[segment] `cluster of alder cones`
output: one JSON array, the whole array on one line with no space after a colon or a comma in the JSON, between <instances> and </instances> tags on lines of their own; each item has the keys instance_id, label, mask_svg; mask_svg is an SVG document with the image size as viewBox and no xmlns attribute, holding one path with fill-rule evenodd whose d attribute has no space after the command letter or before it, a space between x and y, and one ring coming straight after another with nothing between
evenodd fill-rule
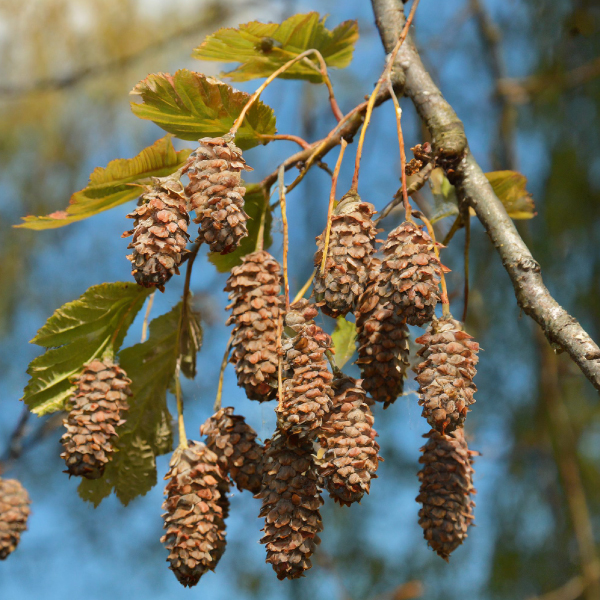
<instances>
[{"instance_id":1,"label":"cluster of alder cones","mask_svg":"<svg viewBox=\"0 0 600 600\"><path fill-rule=\"evenodd\" d=\"M371 405L380 401L387 409L402 393L409 360L408 325L429 326L425 334L418 338L420 362L414 367L423 414L431 427L420 460L419 520L429 545L445 560L464 540L473 518L473 451L469 451L462 428L474 394L478 346L446 309L440 319L435 314L443 268L434 242L424 227L409 219L391 231L383 243L376 239L375 208L351 191L335 207L329 234L318 236L315 258L314 303L302 298L287 309L282 293L281 268L273 256L261 249L247 255L232 270L226 285L230 300L228 325L233 325L231 361L248 398L261 402L276 399L277 429L264 445L258 444L254 430L231 408L221 408L200 428L206 442L182 440L173 455L167 475L163 541L169 551L170 567L183 585L194 586L205 572L215 568L226 547L225 522L229 511L228 492L233 484L263 500L260 515L265 521L261 542L279 579L301 577L311 566L310 557L320 541L322 490L344 507L360 501L375 477L380 459ZM154 180L129 218L135 219L130 247L133 276L140 285L162 289L185 259L191 210L200 226L198 241L207 243L213 252L232 253L247 234L241 171L248 170L240 151L229 138L204 138L183 169L190 181L185 187L176 175ZM117 430L126 417L130 379L109 357L88 362L79 376L62 440L67 473L94 479L100 477L111 456ZM332 318L353 313L356 319L360 381L331 368L332 340L314 321L320 311ZM0 553L13 549L27 514L27 501L9 491L8 508L0 513ZM9 539L1 527L12 527Z\"/></svg>"}]
</instances>

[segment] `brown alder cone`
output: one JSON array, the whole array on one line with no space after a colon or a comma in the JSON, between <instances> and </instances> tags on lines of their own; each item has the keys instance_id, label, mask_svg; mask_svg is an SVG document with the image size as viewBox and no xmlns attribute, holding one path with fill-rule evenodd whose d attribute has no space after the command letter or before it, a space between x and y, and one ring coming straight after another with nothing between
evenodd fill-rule
<instances>
[{"instance_id":1,"label":"brown alder cone","mask_svg":"<svg viewBox=\"0 0 600 600\"><path fill-rule=\"evenodd\" d=\"M229 501L226 495L229 488L229 480L218 464L218 456L202 443L190 441L187 448L178 447L173 454L165 480L169 480L165 489L166 498L163 504L165 512L163 516L166 533L160 539L169 551L170 568L184 587L191 587L196 585L201 577L209 570L214 570L224 551L226 545L224 520L229 510Z\"/></svg>"},{"instance_id":2,"label":"brown alder cone","mask_svg":"<svg viewBox=\"0 0 600 600\"><path fill-rule=\"evenodd\" d=\"M28 493L19 481L14 479L4 479L0 478L0 560L6 559L17 547L20 541L21 533L27 529L27 522L30 512L29 506L31 502Z\"/></svg>"},{"instance_id":3,"label":"brown alder cone","mask_svg":"<svg viewBox=\"0 0 600 600\"><path fill-rule=\"evenodd\" d=\"M340 201L333 212L325 270L321 274L321 265L323 255L325 232L317 237L317 250L314 260L316 271L314 282L314 290L316 305L320 307L323 313L334 318L346 314L354 308L357 298L364 290L367 283L377 230L372 220L375 210L372 204L361 201L360 196L351 190Z\"/></svg>"},{"instance_id":4,"label":"brown alder cone","mask_svg":"<svg viewBox=\"0 0 600 600\"><path fill-rule=\"evenodd\" d=\"M134 251L126 257L132 262L132 273L137 283L145 287L157 287L164 292L164 284L175 274L179 274L179 267L187 252L185 248L189 239L187 229L190 222L183 185L176 176L161 178L152 178L153 186L149 186L141 198L141 204L126 216L134 219L134 229L124 232L122 237L134 236L128 247Z\"/></svg>"},{"instance_id":5,"label":"brown alder cone","mask_svg":"<svg viewBox=\"0 0 600 600\"><path fill-rule=\"evenodd\" d=\"M475 504L471 497L476 491L473 486L473 459L478 453L468 449L463 429L457 429L452 434L443 435L433 429L422 437L428 438L427 443L420 449L423 453L418 462L424 466L418 474L421 483L420 492L416 499L422 506L419 512L419 523L424 531L424 536L431 548L447 562L450 555L467 538L467 530L474 519L473 511Z\"/></svg>"},{"instance_id":6,"label":"brown alder cone","mask_svg":"<svg viewBox=\"0 0 600 600\"><path fill-rule=\"evenodd\" d=\"M369 493L371 480L377 477L375 472L381 459L378 454L379 446L375 439L377 434L373 427L374 419L370 408L366 402L366 395L361 386L361 382L349 377L343 377L334 383L335 395L333 409L324 423L319 435L319 441L324 453L319 469L320 474L324 477L326 485L331 497L342 505L350 505L354 502L359 502L365 493Z\"/></svg>"},{"instance_id":7,"label":"brown alder cone","mask_svg":"<svg viewBox=\"0 0 600 600\"><path fill-rule=\"evenodd\" d=\"M234 414L231 406L219 410L201 426L200 433L207 436L207 447L217 455L219 465L223 471L227 472L240 490L247 490L255 494L259 492L261 487L261 465L264 449L256 440L257 434L245 421L243 416Z\"/></svg>"},{"instance_id":8,"label":"brown alder cone","mask_svg":"<svg viewBox=\"0 0 600 600\"><path fill-rule=\"evenodd\" d=\"M450 315L432 322L425 334L414 341L424 346L416 354L424 360L413 368L419 387L419 405L423 406L422 416L426 418L430 425L442 433L449 433L464 424L470 405L475 402L474 395L477 389L473 382L478 361L479 346L470 335L463 331L461 324Z\"/></svg>"},{"instance_id":9,"label":"brown alder cone","mask_svg":"<svg viewBox=\"0 0 600 600\"><path fill-rule=\"evenodd\" d=\"M421 326L432 320L439 297L439 288L440 278L443 267L435 254L433 241L424 228L406 220L389 234L383 246L383 258L379 283L379 295L389 300L399 315L406 319L407 324Z\"/></svg>"},{"instance_id":10,"label":"brown alder cone","mask_svg":"<svg viewBox=\"0 0 600 600\"><path fill-rule=\"evenodd\" d=\"M278 367L277 338L278 322L282 310L281 283L281 269L279 264L268 252L260 250L245 256L242 260L242 264L233 268L227 282L225 289L229 294L231 315L227 321L228 325L234 324L233 332L232 353L230 360L235 366L239 386L244 388L249 399L264 401L272 400L277 395L277 371Z\"/></svg>"},{"instance_id":11,"label":"brown alder cone","mask_svg":"<svg viewBox=\"0 0 600 600\"><path fill-rule=\"evenodd\" d=\"M278 426L287 436L296 435L302 437L313 438L318 432L324 417L331 411L333 392L331 385L332 375L328 367L328 361L325 354L332 346L331 337L315 324L316 309L304 299L292 306L285 319L286 325L297 332L295 336L287 340L282 349L285 357L283 367L286 373L282 388L282 401L276 410L278 417Z\"/></svg>"},{"instance_id":12,"label":"brown alder cone","mask_svg":"<svg viewBox=\"0 0 600 600\"><path fill-rule=\"evenodd\" d=\"M251 171L242 157L242 151L230 140L225 136L212 138L208 137L199 140L199 147L191 153L183 172L188 174L190 181L185 190L192 210L196 210L196 218L194 222L200 224L198 241L208 244L211 252L227 254L235 250L242 239L248 235L246 223L248 216L244 210L244 197L246 190L241 184L241 171Z\"/></svg>"},{"instance_id":13,"label":"brown alder cone","mask_svg":"<svg viewBox=\"0 0 600 600\"><path fill-rule=\"evenodd\" d=\"M369 285L358 301L355 313L356 317L358 352L359 357L357 361L363 379L362 387L374 400L384 403L385 409L396 400L403 392L406 373L409 363L409 332L405 321L394 309L393 305L379 294L378 278L380 269L380 260L373 259Z\"/></svg>"},{"instance_id":14,"label":"brown alder cone","mask_svg":"<svg viewBox=\"0 0 600 600\"><path fill-rule=\"evenodd\" d=\"M77 388L72 399L73 404L67 418L62 421L67 430L60 439L65 449L61 456L65 461L69 475L81 476L90 479L97 479L102 476L107 463L112 459L113 445L117 437L116 428L125 423L122 413L128 410L127 396L132 395L129 386L132 382L126 375L125 371L109 358L93 360L85 366L76 381Z\"/></svg>"},{"instance_id":15,"label":"brown alder cone","mask_svg":"<svg viewBox=\"0 0 600 600\"><path fill-rule=\"evenodd\" d=\"M309 441L291 440L280 432L276 432L272 439L266 441L262 488L256 498L262 499L262 506L259 516L265 518L264 535L260 541L266 546L267 554L266 562L271 564L279 580L300 578L312 566L310 558L320 541L318 534L323 528L319 509L323 502L318 484L319 479L312 455L313 447Z\"/></svg>"}]
</instances>

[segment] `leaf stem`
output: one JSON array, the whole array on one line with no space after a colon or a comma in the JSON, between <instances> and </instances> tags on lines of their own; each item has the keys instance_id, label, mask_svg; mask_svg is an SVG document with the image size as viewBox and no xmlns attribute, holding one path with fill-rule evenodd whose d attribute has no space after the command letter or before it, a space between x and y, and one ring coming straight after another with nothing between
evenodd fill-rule
<instances>
[{"instance_id":1,"label":"leaf stem","mask_svg":"<svg viewBox=\"0 0 600 600\"><path fill-rule=\"evenodd\" d=\"M346 140L342 139L341 142L341 148L332 178L332 182L329 201L324 243L320 268L321 275L324 273L326 263L332 223L332 216L335 199L338 178L343 158L347 144Z\"/></svg>"},{"instance_id":2,"label":"leaf stem","mask_svg":"<svg viewBox=\"0 0 600 600\"><path fill-rule=\"evenodd\" d=\"M444 316L450 315L450 309L446 281L444 273L444 268L440 261L441 286L442 294L441 292L442 312ZM433 242L433 248L438 261L440 258L438 246L436 241L435 232L430 221L421 213L419 217L425 225Z\"/></svg>"},{"instance_id":3,"label":"leaf stem","mask_svg":"<svg viewBox=\"0 0 600 600\"><path fill-rule=\"evenodd\" d=\"M388 56L383 72L378 81L369 98L364 122L362 128L357 149L355 168L351 190L357 191L361 158L366 131L368 127L377 95L383 83L390 81L390 89L391 85L390 74L398 52L406 37L414 16L419 0L414 0L408 17L404 25L397 42L393 50Z\"/></svg>"},{"instance_id":4,"label":"leaf stem","mask_svg":"<svg viewBox=\"0 0 600 600\"><path fill-rule=\"evenodd\" d=\"M286 308L286 312L289 312L290 307L289 290L288 261L288 249L289 245L288 224L286 210L286 190L284 181L285 171L285 166L282 164L279 169L278 178L279 198L281 209L283 228L283 272Z\"/></svg>"},{"instance_id":5,"label":"leaf stem","mask_svg":"<svg viewBox=\"0 0 600 600\"><path fill-rule=\"evenodd\" d=\"M213 409L214 414L219 411L221 407L222 393L224 380L224 376L234 336L232 332L229 338L224 355L222 361L220 371L218 386L217 392Z\"/></svg>"},{"instance_id":6,"label":"leaf stem","mask_svg":"<svg viewBox=\"0 0 600 600\"><path fill-rule=\"evenodd\" d=\"M273 72L256 90L250 97L230 129L229 135L234 138L244 119L251 107L270 83L294 64L312 54L316 55L321 65L321 74L329 90L331 106L338 121L342 118L341 113L333 95L333 89L327 73L326 65L320 52L315 49L309 49L296 56Z\"/></svg>"},{"instance_id":7,"label":"leaf stem","mask_svg":"<svg viewBox=\"0 0 600 600\"><path fill-rule=\"evenodd\" d=\"M145 342L147 338L149 319L155 296L155 290L149 297L144 319L142 327L141 339L141 343Z\"/></svg>"},{"instance_id":8,"label":"leaf stem","mask_svg":"<svg viewBox=\"0 0 600 600\"><path fill-rule=\"evenodd\" d=\"M444 239L442 243L443 246L447 246L448 244L463 224L462 221L462 216L459 214L456 218L450 229ZM470 218L470 215L467 216Z\"/></svg>"}]
</instances>

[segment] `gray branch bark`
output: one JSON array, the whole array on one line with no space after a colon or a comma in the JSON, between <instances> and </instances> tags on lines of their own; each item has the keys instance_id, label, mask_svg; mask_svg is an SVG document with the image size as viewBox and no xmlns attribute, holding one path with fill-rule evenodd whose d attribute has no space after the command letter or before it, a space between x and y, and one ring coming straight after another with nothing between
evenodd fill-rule
<instances>
[{"instance_id":1,"label":"gray branch bark","mask_svg":"<svg viewBox=\"0 0 600 600\"><path fill-rule=\"evenodd\" d=\"M533 257L475 159L470 152L462 123L431 78L423 65L410 33L398 54L392 75L395 88L401 89L412 101L418 113L430 132L434 148L441 159L452 165L459 199L473 208L492 241L513 284L518 305L539 324L549 341L567 352L596 389L600 390L600 349L578 322L551 296L542 279L540 266ZM402 0L371 0L376 22L386 52L391 53L405 21Z\"/></svg>"}]
</instances>

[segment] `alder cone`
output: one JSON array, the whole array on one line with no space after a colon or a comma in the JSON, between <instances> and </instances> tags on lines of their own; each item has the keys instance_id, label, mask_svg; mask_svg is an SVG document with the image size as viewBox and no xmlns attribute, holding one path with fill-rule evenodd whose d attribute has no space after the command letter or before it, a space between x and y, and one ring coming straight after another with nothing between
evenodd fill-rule
<instances>
[{"instance_id":1,"label":"alder cone","mask_svg":"<svg viewBox=\"0 0 600 600\"><path fill-rule=\"evenodd\" d=\"M420 226L406 220L390 233L383 247L384 255L379 283L379 292L382 297L388 299L397 312L404 318L409 325L424 325L433 319L436 304L439 300L439 284L443 267L434 252L434 244L428 233Z\"/></svg>"},{"instance_id":2,"label":"alder cone","mask_svg":"<svg viewBox=\"0 0 600 600\"><path fill-rule=\"evenodd\" d=\"M235 366L239 386L244 388L249 399L267 401L273 399L277 393L277 374L278 366L277 341L278 321L282 312L281 283L281 269L279 264L268 252L260 250L245 256L242 260L242 264L233 268L227 282L225 289L229 294L231 315L227 321L228 325L234 324L233 332L232 353L230 360Z\"/></svg>"},{"instance_id":3,"label":"alder cone","mask_svg":"<svg viewBox=\"0 0 600 600\"><path fill-rule=\"evenodd\" d=\"M267 554L266 562L271 564L279 580L300 578L312 566L310 558L320 541L318 534L323 528L319 509L323 502L318 483L319 478L312 456L312 445L309 441L291 440L280 432L265 443L265 457L263 470L262 491L254 497L262 499L262 506L259 516L265 518L264 535L260 541L266 546Z\"/></svg>"},{"instance_id":4,"label":"alder cone","mask_svg":"<svg viewBox=\"0 0 600 600\"><path fill-rule=\"evenodd\" d=\"M448 435L444 435L433 429L422 437L428 438L427 443L420 449L423 453L419 460L423 467L418 475L421 482L420 492L416 499L422 506L419 512L419 523L424 531L424 536L431 548L447 561L450 555L466 539L468 528L474 519L473 512L475 504L470 497L477 492L473 486L473 457L478 454L468 449L463 429L458 429Z\"/></svg>"},{"instance_id":5,"label":"alder cone","mask_svg":"<svg viewBox=\"0 0 600 600\"><path fill-rule=\"evenodd\" d=\"M354 502L359 502L365 493L369 493L371 480L377 477L375 472L381 459L378 454L379 446L375 439L377 434L373 427L374 419L370 408L366 402L366 395L359 382L348 376L335 382L334 408L323 425L319 435L319 442L324 451L323 459L318 470L323 477L331 497L342 505L350 505Z\"/></svg>"},{"instance_id":6,"label":"alder cone","mask_svg":"<svg viewBox=\"0 0 600 600\"><path fill-rule=\"evenodd\" d=\"M225 518L229 509L229 501L226 495L229 488L229 480L218 464L218 456L202 443L190 441L187 448L179 447L173 454L165 480L169 480L165 489L166 498L163 504L165 512L163 516L166 532L160 539L169 551L170 568L184 587L191 587L196 585L201 577L209 570L213 571L225 550L226 543Z\"/></svg>"},{"instance_id":7,"label":"alder cone","mask_svg":"<svg viewBox=\"0 0 600 600\"><path fill-rule=\"evenodd\" d=\"M332 338L313 322L316 310L305 300L291 306L291 312L286 316L286 325L297 331L295 336L286 341L283 347L285 358L283 366L286 372L286 378L283 382L282 401L276 410L278 417L278 425L287 436L296 435L301 437L312 438L317 434L324 417L331 411L333 392L331 385L332 375L328 368L328 363L325 352L331 348Z\"/></svg>"},{"instance_id":8,"label":"alder cone","mask_svg":"<svg viewBox=\"0 0 600 600\"><path fill-rule=\"evenodd\" d=\"M409 332L405 321L397 312L391 302L380 295L378 280L381 265L379 259L372 259L371 282L358 300L356 312L358 355L357 364L360 368L362 377L362 387L375 400L383 403L385 409L403 393L406 374L409 363Z\"/></svg>"},{"instance_id":9,"label":"alder cone","mask_svg":"<svg viewBox=\"0 0 600 600\"><path fill-rule=\"evenodd\" d=\"M242 151L231 141L225 137L207 138L199 139L199 147L191 153L183 172L188 174L190 181L185 190L192 209L196 211L194 222L200 224L198 241L208 244L211 252L226 254L232 252L238 247L241 240L248 235L246 224L248 217L244 210L244 197L246 189L241 184L241 171L251 171L242 157Z\"/></svg>"},{"instance_id":10,"label":"alder cone","mask_svg":"<svg viewBox=\"0 0 600 600\"><path fill-rule=\"evenodd\" d=\"M26 490L18 480L0 478L0 560L6 559L18 546L22 532L26 530L27 526L27 522L30 512L29 506L31 502Z\"/></svg>"},{"instance_id":11,"label":"alder cone","mask_svg":"<svg viewBox=\"0 0 600 600\"><path fill-rule=\"evenodd\" d=\"M113 444L117 437L116 428L125 423L122 413L128 410L127 396L132 395L129 386L131 382L124 370L110 359L95 359L85 365L76 382L77 388L73 397L72 406L67 418L62 421L67 430L60 439L65 451L60 455L65 461L69 475L81 476L90 479L97 479L102 476L107 463L111 460L114 449Z\"/></svg>"},{"instance_id":12,"label":"alder cone","mask_svg":"<svg viewBox=\"0 0 600 600\"><path fill-rule=\"evenodd\" d=\"M426 418L430 425L442 433L448 433L464 425L469 406L475 402L474 394L477 389L473 382L478 358L479 345L462 328L461 324L451 316L447 316L433 322L425 334L415 340L424 346L416 353L424 360L412 369L416 372L416 380L419 384L419 405L423 406L422 416Z\"/></svg>"},{"instance_id":13,"label":"alder cone","mask_svg":"<svg viewBox=\"0 0 600 600\"><path fill-rule=\"evenodd\" d=\"M255 494L259 492L261 487L261 466L264 449L256 440L257 434L245 421L243 416L235 415L231 406L219 410L201 426L200 433L207 436L207 446L218 456L218 463L224 472L228 473L240 490L247 490Z\"/></svg>"},{"instance_id":14,"label":"alder cone","mask_svg":"<svg viewBox=\"0 0 600 600\"><path fill-rule=\"evenodd\" d=\"M137 283L145 287L157 287L164 291L164 284L175 274L179 274L179 267L187 252L185 248L189 239L187 231L190 219L187 210L187 203L184 192L184 188L178 178L172 176L163 178L153 178L153 186L147 188L141 199L140 205L126 216L135 219L133 229L124 233L122 237L134 236L128 247L134 251L126 257L132 262L132 273Z\"/></svg>"},{"instance_id":15,"label":"alder cone","mask_svg":"<svg viewBox=\"0 0 600 600\"><path fill-rule=\"evenodd\" d=\"M314 259L316 270L313 288L316 302L324 314L336 318L353 310L358 296L363 292L368 280L371 258L374 251L373 245L377 232L371 217L377 212L371 203L362 202L357 193L351 191L344 196L333 212L329 242L324 272L320 273L324 247L325 232L317 237L317 252Z\"/></svg>"}]
</instances>

